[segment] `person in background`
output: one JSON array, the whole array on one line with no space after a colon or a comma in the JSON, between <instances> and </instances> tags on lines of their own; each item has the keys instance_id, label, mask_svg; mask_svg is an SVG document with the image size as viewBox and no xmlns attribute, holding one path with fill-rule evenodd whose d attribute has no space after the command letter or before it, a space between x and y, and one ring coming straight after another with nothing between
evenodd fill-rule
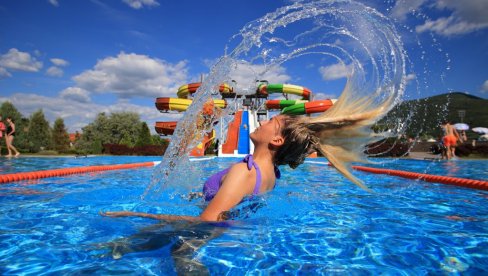
<instances>
[{"instance_id":1,"label":"person in background","mask_svg":"<svg viewBox=\"0 0 488 276\"><path fill-rule=\"evenodd\" d=\"M465 130L462 130L460 136L460 142L463 143L467 142L468 138L467 140L467 136Z\"/></svg>"},{"instance_id":2,"label":"person in background","mask_svg":"<svg viewBox=\"0 0 488 276\"><path fill-rule=\"evenodd\" d=\"M446 150L446 159L448 160L455 157L455 150L457 142L460 138L459 134L456 129L452 126L450 122L446 120L441 126L444 135L442 139L444 146L445 144Z\"/></svg>"},{"instance_id":3,"label":"person in background","mask_svg":"<svg viewBox=\"0 0 488 276\"><path fill-rule=\"evenodd\" d=\"M3 122L1 114L0 116L0 157L1 155L2 144L1 140L3 139L5 130L6 130L6 127L4 123Z\"/></svg>"},{"instance_id":4,"label":"person in background","mask_svg":"<svg viewBox=\"0 0 488 276\"><path fill-rule=\"evenodd\" d=\"M16 130L15 128L15 124L12 119L11 117L7 117L7 124L8 124L6 132L6 141L8 152L7 158L8 157L12 157L13 156L18 157L20 154L20 153L13 145L14 138ZM15 154L13 155L12 154L12 150Z\"/></svg>"}]
</instances>

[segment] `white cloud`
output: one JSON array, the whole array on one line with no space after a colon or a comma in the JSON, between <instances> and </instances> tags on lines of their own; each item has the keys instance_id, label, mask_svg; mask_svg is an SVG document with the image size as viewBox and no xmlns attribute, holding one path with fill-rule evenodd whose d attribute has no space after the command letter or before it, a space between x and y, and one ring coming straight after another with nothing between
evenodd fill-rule
<instances>
[{"instance_id":1,"label":"white cloud","mask_svg":"<svg viewBox=\"0 0 488 276\"><path fill-rule=\"evenodd\" d=\"M152 98L166 96L174 96L179 86L186 83L187 77L187 62L183 61L173 64L157 59L153 59L145 55L140 55L132 53L128 54L122 52L116 57L109 57L98 61L94 68L83 72L73 78L79 87L91 92L104 93L113 93L121 98L148 97Z\"/></svg>"},{"instance_id":2,"label":"white cloud","mask_svg":"<svg viewBox=\"0 0 488 276\"><path fill-rule=\"evenodd\" d=\"M4 68L0 67L0 77L11 77L12 75Z\"/></svg>"},{"instance_id":3,"label":"white cloud","mask_svg":"<svg viewBox=\"0 0 488 276\"><path fill-rule=\"evenodd\" d=\"M481 90L483 92L488 92L488 80L486 80L483 84Z\"/></svg>"},{"instance_id":4,"label":"white cloud","mask_svg":"<svg viewBox=\"0 0 488 276\"><path fill-rule=\"evenodd\" d=\"M59 5L58 0L48 0L48 2L54 6L58 7Z\"/></svg>"},{"instance_id":5,"label":"white cloud","mask_svg":"<svg viewBox=\"0 0 488 276\"><path fill-rule=\"evenodd\" d=\"M345 65L341 63L337 63L329 66L322 66L318 69L321 75L324 80L334 80L346 77L348 76L348 74L352 73L352 65Z\"/></svg>"},{"instance_id":6,"label":"white cloud","mask_svg":"<svg viewBox=\"0 0 488 276\"><path fill-rule=\"evenodd\" d=\"M291 78L286 72L286 68L280 66L276 66L269 68L262 65L254 65L250 64L240 63L237 67L232 70L229 75L232 80L236 80L237 84L233 84L234 88L247 94L246 92L251 93L255 93L256 84L256 80L266 80L270 83L284 83L288 82Z\"/></svg>"},{"instance_id":7,"label":"white cloud","mask_svg":"<svg viewBox=\"0 0 488 276\"><path fill-rule=\"evenodd\" d=\"M161 113L153 106L142 106L121 101L110 105L102 105L89 102L80 102L64 97L47 97L35 94L23 93L19 93L6 97L0 97L0 103L6 101L10 101L23 115L27 117L42 107L45 116L52 126L56 118L62 117L69 132L73 133L90 123L95 119L98 113L103 112L108 114L114 112L133 112L137 113L141 116L141 120L147 122L150 129L154 133L154 125L156 121L175 121L182 117L182 113Z\"/></svg>"},{"instance_id":8,"label":"white cloud","mask_svg":"<svg viewBox=\"0 0 488 276\"><path fill-rule=\"evenodd\" d=\"M315 93L313 94L314 96L314 100L318 100L331 99L336 99L338 98L337 95L333 94L320 93L319 91L319 93Z\"/></svg>"},{"instance_id":9,"label":"white cloud","mask_svg":"<svg viewBox=\"0 0 488 276\"><path fill-rule=\"evenodd\" d=\"M391 16L402 21L406 19L407 15L408 14L415 10L417 10L428 0L397 0L391 12Z\"/></svg>"},{"instance_id":10,"label":"white cloud","mask_svg":"<svg viewBox=\"0 0 488 276\"><path fill-rule=\"evenodd\" d=\"M77 87L69 87L60 92L60 96L62 99L71 100L83 103L89 103L91 100L89 94L89 92L81 88Z\"/></svg>"},{"instance_id":11,"label":"white cloud","mask_svg":"<svg viewBox=\"0 0 488 276\"><path fill-rule=\"evenodd\" d=\"M412 73L407 75L405 81L406 79L406 84L407 84L416 79L417 78L416 74Z\"/></svg>"},{"instance_id":12,"label":"white cloud","mask_svg":"<svg viewBox=\"0 0 488 276\"><path fill-rule=\"evenodd\" d=\"M421 24L415 27L416 32L420 33L430 31L445 36L461 35L483 29L488 27L488 1L484 0L471 0L467 1L451 0L397 0L391 12L392 17L402 20L406 19L408 14L415 10L420 11L420 14L440 14L445 15L437 18L428 18ZM437 9L434 13L429 12L428 9Z\"/></svg>"},{"instance_id":13,"label":"white cloud","mask_svg":"<svg viewBox=\"0 0 488 276\"><path fill-rule=\"evenodd\" d=\"M465 21L459 19L454 16L448 17L443 17L433 21L429 20L422 25L416 26L416 32L421 33L427 31L431 31L436 33L440 35L448 36L465 34L488 27L488 22L482 24Z\"/></svg>"},{"instance_id":14,"label":"white cloud","mask_svg":"<svg viewBox=\"0 0 488 276\"><path fill-rule=\"evenodd\" d=\"M0 56L0 68L3 68L2 72L8 69L20 71L33 72L38 72L43 66L42 62L37 61L35 57L32 57L29 53L25 52L21 52L15 48L11 48L7 53Z\"/></svg>"},{"instance_id":15,"label":"white cloud","mask_svg":"<svg viewBox=\"0 0 488 276\"><path fill-rule=\"evenodd\" d=\"M135 9L139 9L145 6L151 7L154 6L159 6L159 4L157 1L153 0L123 0L123 2L127 4L131 7Z\"/></svg>"},{"instance_id":16,"label":"white cloud","mask_svg":"<svg viewBox=\"0 0 488 276\"><path fill-rule=\"evenodd\" d=\"M53 58L49 60L53 63L53 64L57 66L61 66L61 67L69 65L69 62L65 60L58 58Z\"/></svg>"},{"instance_id":17,"label":"white cloud","mask_svg":"<svg viewBox=\"0 0 488 276\"><path fill-rule=\"evenodd\" d=\"M64 73L63 70L55 66L51 66L46 70L46 74L50 76L57 77L62 77Z\"/></svg>"}]
</instances>

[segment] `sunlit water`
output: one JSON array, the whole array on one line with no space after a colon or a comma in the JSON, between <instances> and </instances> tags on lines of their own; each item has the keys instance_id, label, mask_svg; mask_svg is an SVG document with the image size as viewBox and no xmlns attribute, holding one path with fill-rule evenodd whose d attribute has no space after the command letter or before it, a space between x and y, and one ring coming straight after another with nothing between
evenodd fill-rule
<instances>
[{"instance_id":1,"label":"sunlit water","mask_svg":"<svg viewBox=\"0 0 488 276\"><path fill-rule=\"evenodd\" d=\"M245 219L237 219L234 225L220 227L212 225L188 226L161 224L154 220L135 218L109 218L100 216L99 211L118 210L195 215L199 214L201 201L178 197L173 199L179 208L170 209L169 205L141 203L140 196L150 181L153 168L112 171L6 184L0 185L0 274L39 274L46 273L79 274L136 273L143 274L174 274L175 264L171 258L170 249L179 239L198 238L215 235L187 258L201 262L212 274L236 274L265 272L271 274L294 273L397 274L414 275L430 273L462 273L474 275L488 272L488 208L486 204L488 192L451 186L358 172L358 176L372 189L374 193L365 192L346 180L333 169L323 164L327 160L320 158L309 160L297 170L282 169L282 177L273 191L258 200L263 205ZM22 158L1 161L0 172L26 171L73 166L128 163L152 161L158 158L128 157L93 157L80 159L68 158ZM395 160L387 168L431 173L477 179L487 178L488 161L462 161L440 162ZM207 176L239 160L216 158L208 161L192 161L190 167ZM112 244L117 244L119 249L114 250Z\"/></svg>"}]
</instances>

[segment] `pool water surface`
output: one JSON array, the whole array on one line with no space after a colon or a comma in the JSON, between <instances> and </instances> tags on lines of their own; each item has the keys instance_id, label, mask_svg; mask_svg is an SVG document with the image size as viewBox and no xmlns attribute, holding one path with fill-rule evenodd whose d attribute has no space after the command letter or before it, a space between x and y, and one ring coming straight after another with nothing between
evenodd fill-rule
<instances>
[{"instance_id":1,"label":"pool water surface","mask_svg":"<svg viewBox=\"0 0 488 276\"><path fill-rule=\"evenodd\" d=\"M202 207L202 201L172 192L177 185L199 189L206 177L239 160L231 158L216 158L209 160L191 162L190 171L182 172L182 177L164 189L161 202L140 199L149 182L154 168L140 168L0 184L0 274L121 274L174 274L182 269L193 269L198 272L207 271L213 274L301 273L338 274L402 274L457 273L477 275L488 272L488 192L389 176L355 172L374 192L367 192L355 186L326 164L326 160L321 158L311 159L295 170L282 167L282 177L273 191L248 204L239 207L242 216L227 224L206 224L166 223L144 218L113 218L100 216L99 211L129 210L143 212L188 215L198 215ZM1 159L0 174L68 167L158 161L158 157L24 158ZM371 166L484 180L488 174L488 162L483 160L442 162L403 160L374 159L381 162ZM192 183L184 183L188 174L196 174L197 180L191 178Z\"/></svg>"}]
</instances>

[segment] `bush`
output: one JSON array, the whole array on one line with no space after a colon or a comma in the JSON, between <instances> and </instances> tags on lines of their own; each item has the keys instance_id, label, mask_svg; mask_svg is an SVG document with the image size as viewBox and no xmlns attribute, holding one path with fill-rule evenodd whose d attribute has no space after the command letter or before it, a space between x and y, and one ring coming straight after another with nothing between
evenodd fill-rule
<instances>
[{"instance_id":1,"label":"bush","mask_svg":"<svg viewBox=\"0 0 488 276\"><path fill-rule=\"evenodd\" d=\"M132 155L133 152L131 148L126 145L120 144L104 144L103 147L104 148L103 150L106 154L119 155Z\"/></svg>"},{"instance_id":2,"label":"bush","mask_svg":"<svg viewBox=\"0 0 488 276\"><path fill-rule=\"evenodd\" d=\"M163 155L166 149L166 146L156 145L146 145L144 146L137 146L133 148L133 152L135 155L154 156L159 156Z\"/></svg>"}]
</instances>

